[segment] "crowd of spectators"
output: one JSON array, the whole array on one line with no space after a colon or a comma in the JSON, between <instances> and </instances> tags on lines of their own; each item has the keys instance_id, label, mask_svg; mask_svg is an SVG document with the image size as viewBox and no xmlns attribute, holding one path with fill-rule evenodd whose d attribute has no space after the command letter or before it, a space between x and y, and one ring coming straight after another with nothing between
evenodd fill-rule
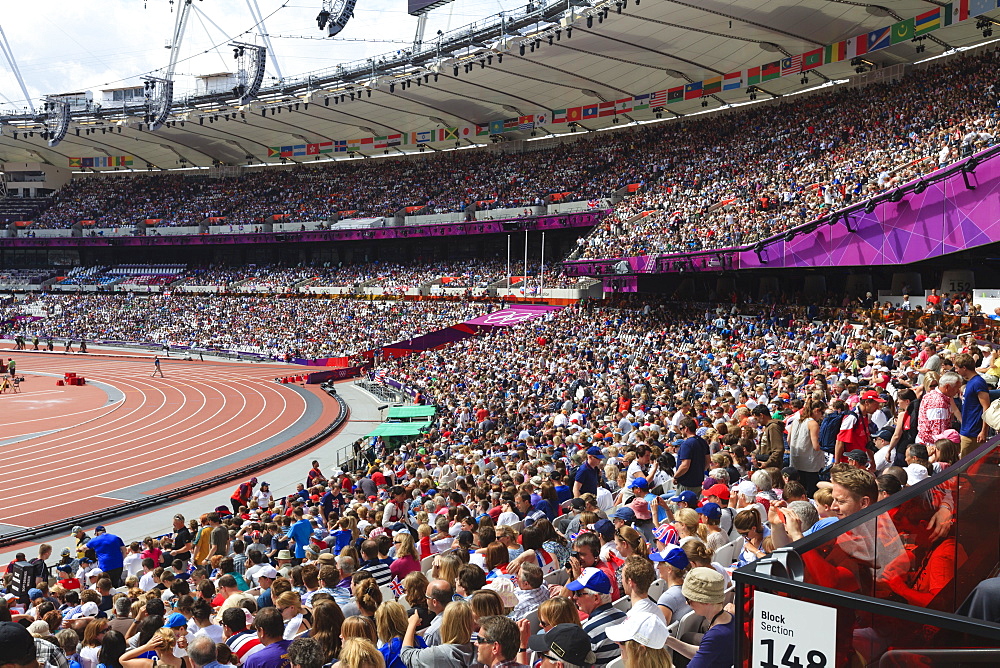
<instances>
[{"instance_id":1,"label":"crowd of spectators","mask_svg":"<svg viewBox=\"0 0 1000 668\"><path fill-rule=\"evenodd\" d=\"M605 258L740 245L754 242L889 189L994 143L998 92L992 79L997 57L994 51L977 57L961 57L913 71L897 82L879 87L844 87L704 118L587 136L523 154L478 149L396 159L347 161L330 166L303 166L255 171L235 179L152 175L87 177L73 182L57 194L57 202L36 221L39 227L63 227L79 220L95 220L98 227L128 227L151 217L167 225L192 225L218 215L228 225L255 226L279 214L286 223L328 220L342 212L349 217L390 216L405 206L424 206L428 212L457 212L476 202L480 208L507 208L541 204L546 195L569 192L574 200L606 197L626 184L640 184L639 192L619 204L598 230L580 241L580 256Z\"/></svg>"},{"instance_id":2,"label":"crowd of spectators","mask_svg":"<svg viewBox=\"0 0 1000 668\"><path fill-rule=\"evenodd\" d=\"M937 479L988 437L981 410L1000 374L1000 357L968 336L955 338L849 320L850 309L744 304L685 304L624 299L608 305L585 304L413 357L388 361L379 369L416 391L416 401L439 407L430 431L396 447L363 440L349 470L327 469L315 462L296 489L274 489L254 478L241 483L225 503L189 522L177 514L169 534L129 544L98 526L91 537L79 526L57 566L58 578L46 577L51 546L39 546L37 578L24 606L9 595L0 612L22 628L1 627L6 652L16 637L59 667L71 662L146 668L133 661L282 668L285 654L293 666L316 668L337 660L342 668L507 666L556 655L570 665L603 667L620 654L628 668L666 667L681 656L696 668L731 666L740 615L727 591L733 566L745 565L927 479ZM949 583L940 568L960 569L963 553L952 528L957 495L947 479L893 514L879 515L877 536L861 527L836 538L839 551L806 554L808 577L816 584L933 608ZM832 416L837 421L829 444L822 427ZM857 638L866 632L861 617L853 621Z\"/></svg>"},{"instance_id":3,"label":"crowd of spectators","mask_svg":"<svg viewBox=\"0 0 1000 668\"><path fill-rule=\"evenodd\" d=\"M180 296L76 293L67 295L29 295L25 301L11 302L0 315L0 323L9 323L6 334L42 339L132 342L252 353L275 359L338 357L349 357L472 319L496 309L490 304L432 301L410 302L401 301L280 299L263 296ZM41 320L14 322L15 317L34 307L43 309L49 316Z\"/></svg>"}]
</instances>

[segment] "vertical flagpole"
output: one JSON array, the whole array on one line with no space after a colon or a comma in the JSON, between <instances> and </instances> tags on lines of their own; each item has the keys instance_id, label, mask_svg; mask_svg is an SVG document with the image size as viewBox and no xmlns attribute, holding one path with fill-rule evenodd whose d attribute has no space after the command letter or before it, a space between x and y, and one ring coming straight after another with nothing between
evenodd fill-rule
<instances>
[{"instance_id":1,"label":"vertical flagpole","mask_svg":"<svg viewBox=\"0 0 1000 668\"><path fill-rule=\"evenodd\" d=\"M511 267L511 235L508 235L507 244L507 297L509 298L510 294L511 284L511 274L512 276Z\"/></svg>"},{"instance_id":2,"label":"vertical flagpole","mask_svg":"<svg viewBox=\"0 0 1000 668\"><path fill-rule=\"evenodd\" d=\"M527 295L526 289L528 278L527 272L528 266L528 238L529 234L526 228L525 232L524 257L522 275L522 295L526 297Z\"/></svg>"},{"instance_id":3,"label":"vertical flagpole","mask_svg":"<svg viewBox=\"0 0 1000 668\"><path fill-rule=\"evenodd\" d=\"M539 280L539 296L541 298L544 284L544 261L545 239L545 235L544 230L541 234L541 252Z\"/></svg>"}]
</instances>

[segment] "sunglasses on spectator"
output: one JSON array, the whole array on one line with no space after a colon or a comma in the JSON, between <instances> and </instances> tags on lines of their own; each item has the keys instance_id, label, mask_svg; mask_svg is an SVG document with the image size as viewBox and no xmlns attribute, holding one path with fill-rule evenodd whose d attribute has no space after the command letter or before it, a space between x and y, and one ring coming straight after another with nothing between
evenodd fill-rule
<instances>
[{"instance_id":1,"label":"sunglasses on spectator","mask_svg":"<svg viewBox=\"0 0 1000 668\"><path fill-rule=\"evenodd\" d=\"M497 641L483 637L479 637L476 642L480 645L487 645L492 644Z\"/></svg>"}]
</instances>

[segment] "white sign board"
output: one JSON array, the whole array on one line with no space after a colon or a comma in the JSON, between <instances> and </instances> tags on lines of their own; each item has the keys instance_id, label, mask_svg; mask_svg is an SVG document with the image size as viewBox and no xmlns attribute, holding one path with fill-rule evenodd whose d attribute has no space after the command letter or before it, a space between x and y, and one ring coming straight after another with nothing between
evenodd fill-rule
<instances>
[{"instance_id":1,"label":"white sign board","mask_svg":"<svg viewBox=\"0 0 1000 668\"><path fill-rule=\"evenodd\" d=\"M835 646L837 615L836 609L779 596L757 590L753 598L753 637L752 668L833 668L835 664Z\"/></svg>"}]
</instances>

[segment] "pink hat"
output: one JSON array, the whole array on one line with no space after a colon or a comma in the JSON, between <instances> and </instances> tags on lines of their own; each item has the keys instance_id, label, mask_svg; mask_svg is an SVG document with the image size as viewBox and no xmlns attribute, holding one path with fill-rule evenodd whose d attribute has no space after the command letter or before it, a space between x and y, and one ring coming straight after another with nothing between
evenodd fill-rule
<instances>
[{"instance_id":1,"label":"pink hat","mask_svg":"<svg viewBox=\"0 0 1000 668\"><path fill-rule=\"evenodd\" d=\"M632 509L638 519L644 520L648 520L652 517L649 505L644 499L636 498L627 506Z\"/></svg>"},{"instance_id":2,"label":"pink hat","mask_svg":"<svg viewBox=\"0 0 1000 668\"><path fill-rule=\"evenodd\" d=\"M961 440L960 434L956 430L952 429L947 429L942 432L934 437L935 441L942 439L946 439L951 441L956 444L959 444Z\"/></svg>"}]
</instances>

